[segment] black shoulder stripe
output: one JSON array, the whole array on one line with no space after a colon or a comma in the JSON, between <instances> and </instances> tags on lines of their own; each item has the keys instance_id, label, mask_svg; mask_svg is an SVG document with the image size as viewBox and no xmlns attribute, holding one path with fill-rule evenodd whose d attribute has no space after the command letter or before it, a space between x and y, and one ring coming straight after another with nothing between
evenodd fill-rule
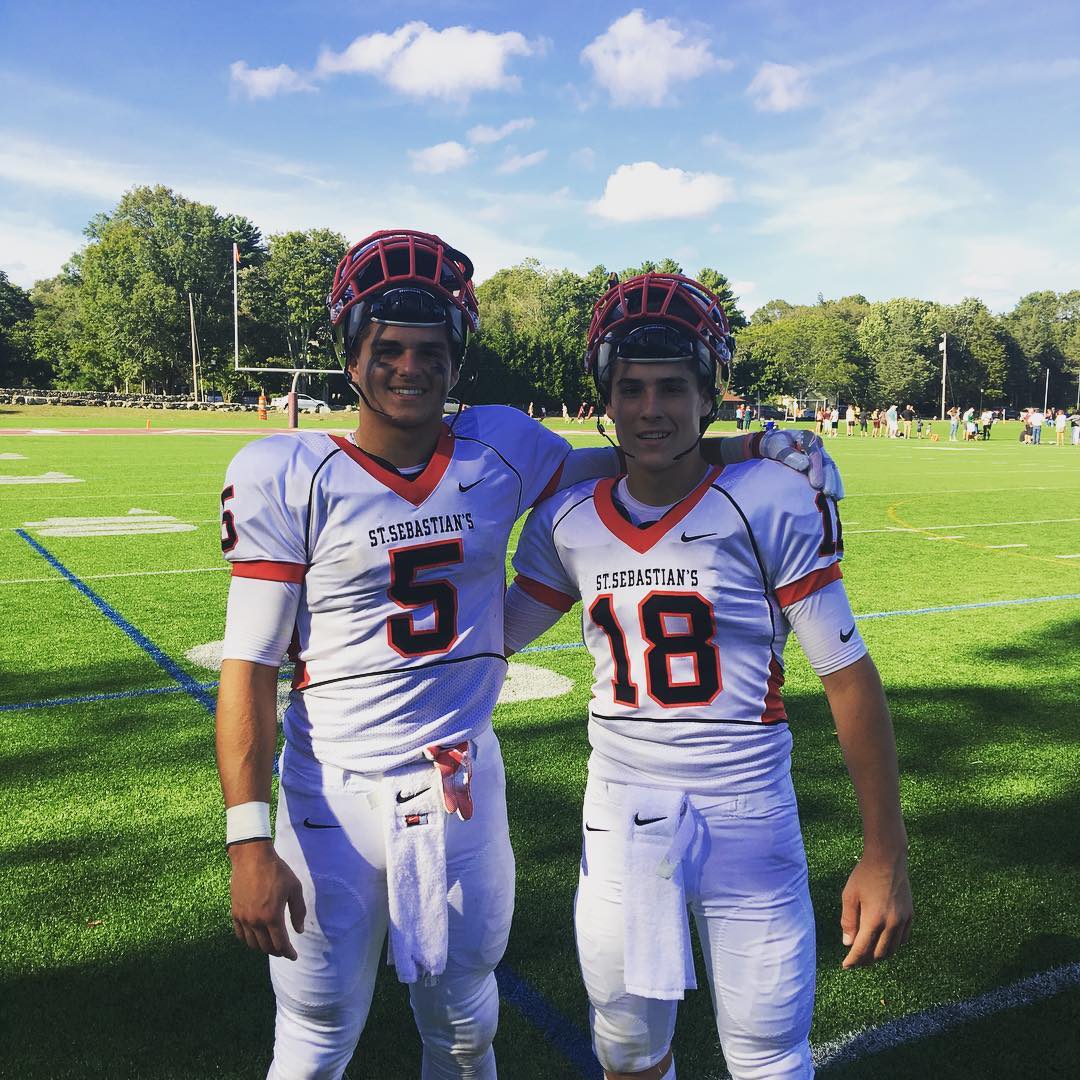
<instances>
[{"instance_id":1,"label":"black shoulder stripe","mask_svg":"<svg viewBox=\"0 0 1080 1080\"><path fill-rule=\"evenodd\" d=\"M336 447L327 455L313 472L309 487L304 543L306 559L310 566L312 554L310 540L315 483L320 472L332 457L342 452L340 447Z\"/></svg>"},{"instance_id":2,"label":"black shoulder stripe","mask_svg":"<svg viewBox=\"0 0 1080 1080\"><path fill-rule=\"evenodd\" d=\"M743 524L757 563L762 582L763 593L770 615L774 642L777 634L773 605L770 600L771 584L752 529L746 516L741 507L730 493L714 483L710 487L726 498L738 515Z\"/></svg>"},{"instance_id":3,"label":"black shoulder stripe","mask_svg":"<svg viewBox=\"0 0 1080 1080\"><path fill-rule=\"evenodd\" d=\"M551 529L552 535L565 518L575 509L584 503L593 500L594 493L590 493L568 507L557 520L553 521Z\"/></svg>"},{"instance_id":4,"label":"black shoulder stripe","mask_svg":"<svg viewBox=\"0 0 1080 1080\"><path fill-rule=\"evenodd\" d=\"M521 502L523 491L523 483L521 475L515 467L511 465L496 447L489 443L474 436L454 435L458 441L472 441L491 450L515 476L518 482L519 489L519 493L517 501L518 513L516 516L520 516L521 512Z\"/></svg>"}]
</instances>

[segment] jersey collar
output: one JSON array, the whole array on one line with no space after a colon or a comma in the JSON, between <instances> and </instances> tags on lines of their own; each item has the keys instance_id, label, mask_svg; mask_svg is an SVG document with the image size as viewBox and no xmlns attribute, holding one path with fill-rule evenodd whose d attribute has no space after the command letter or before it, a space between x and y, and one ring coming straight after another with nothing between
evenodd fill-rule
<instances>
[{"instance_id":1,"label":"jersey collar","mask_svg":"<svg viewBox=\"0 0 1080 1080\"><path fill-rule=\"evenodd\" d=\"M418 507L426 501L439 484L449 465L453 455L454 440L448 426L443 422L436 447L425 468L413 477L409 478L384 467L360 449L346 437L329 436L333 442L374 479L403 499Z\"/></svg>"},{"instance_id":2,"label":"jersey collar","mask_svg":"<svg viewBox=\"0 0 1080 1080\"><path fill-rule=\"evenodd\" d=\"M598 515L604 526L617 538L640 554L648 552L693 510L722 471L723 466L714 466L708 470L697 486L682 500L669 509L659 520L643 528L635 526L620 514L614 502L614 489L620 477L610 477L600 480L595 487L594 500Z\"/></svg>"}]
</instances>

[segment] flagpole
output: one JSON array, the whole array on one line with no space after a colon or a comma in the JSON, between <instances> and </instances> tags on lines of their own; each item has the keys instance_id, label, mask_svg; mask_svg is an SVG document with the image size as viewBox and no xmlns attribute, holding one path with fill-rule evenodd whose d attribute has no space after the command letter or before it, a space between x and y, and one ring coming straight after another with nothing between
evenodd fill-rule
<instances>
[{"instance_id":1,"label":"flagpole","mask_svg":"<svg viewBox=\"0 0 1080 1080\"><path fill-rule=\"evenodd\" d=\"M234 242L233 247L233 275L234 297L234 367L239 368L238 310L238 281L237 272L239 261L238 245Z\"/></svg>"}]
</instances>

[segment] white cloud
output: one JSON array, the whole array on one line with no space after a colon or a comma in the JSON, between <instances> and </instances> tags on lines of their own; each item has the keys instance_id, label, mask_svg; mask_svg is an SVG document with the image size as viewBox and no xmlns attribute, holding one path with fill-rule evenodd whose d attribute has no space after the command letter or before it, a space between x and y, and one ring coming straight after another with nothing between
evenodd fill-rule
<instances>
[{"instance_id":1,"label":"white cloud","mask_svg":"<svg viewBox=\"0 0 1080 1080\"><path fill-rule=\"evenodd\" d=\"M472 158L472 151L456 141L447 141L419 150L409 150L411 167L414 172L439 174L460 168L466 165Z\"/></svg>"},{"instance_id":2,"label":"white cloud","mask_svg":"<svg viewBox=\"0 0 1080 1080\"><path fill-rule=\"evenodd\" d=\"M571 162L579 168L588 171L594 167L596 162L596 152L590 147L584 147L574 151L571 155Z\"/></svg>"},{"instance_id":3,"label":"white cloud","mask_svg":"<svg viewBox=\"0 0 1080 1080\"><path fill-rule=\"evenodd\" d=\"M85 238L79 234L42 220L28 216L6 215L0 216L0 267L14 283L29 289L35 281L56 275L67 260L85 244Z\"/></svg>"},{"instance_id":4,"label":"white cloud","mask_svg":"<svg viewBox=\"0 0 1080 1080\"><path fill-rule=\"evenodd\" d=\"M230 65L230 76L234 88L243 93L251 100L270 98L280 94L315 90L314 86L285 63L274 67L249 68L245 61L236 61Z\"/></svg>"},{"instance_id":5,"label":"white cloud","mask_svg":"<svg viewBox=\"0 0 1080 1080\"><path fill-rule=\"evenodd\" d=\"M752 99L757 111L776 112L784 112L801 107L809 101L809 88L804 74L793 66L764 62L745 91Z\"/></svg>"},{"instance_id":6,"label":"white cloud","mask_svg":"<svg viewBox=\"0 0 1080 1080\"><path fill-rule=\"evenodd\" d=\"M665 168L654 162L639 162L620 166L608 178L603 195L600 199L589 204L590 211L596 215L614 221L625 222L696 217L707 214L724 202L734 198L734 187L731 179L712 173L694 173L675 168Z\"/></svg>"},{"instance_id":7,"label":"white cloud","mask_svg":"<svg viewBox=\"0 0 1080 1080\"><path fill-rule=\"evenodd\" d=\"M1039 290L1068 290L1080 275L1080 257L1050 247L1018 235L988 235L962 239L957 244L952 291L944 299L954 303L964 296L978 295L993 309L1004 310L1014 305L1020 296Z\"/></svg>"},{"instance_id":8,"label":"white cloud","mask_svg":"<svg viewBox=\"0 0 1080 1080\"><path fill-rule=\"evenodd\" d=\"M526 155L514 155L499 165L496 172L502 175L510 175L539 164L545 159L548 153L547 149L542 149Z\"/></svg>"},{"instance_id":9,"label":"white cloud","mask_svg":"<svg viewBox=\"0 0 1080 1080\"><path fill-rule=\"evenodd\" d=\"M733 65L712 55L707 41L694 41L663 18L650 22L642 9L636 9L614 22L582 51L581 58L592 67L596 81L608 91L614 105L660 106L668 102L673 84L694 78L711 69L728 69Z\"/></svg>"},{"instance_id":10,"label":"white cloud","mask_svg":"<svg viewBox=\"0 0 1080 1080\"><path fill-rule=\"evenodd\" d=\"M961 170L948 168L933 160L895 158L848 161L842 179L814 183L793 159L772 174L792 179L766 182L752 189L750 194L771 209L758 228L761 233L787 235L800 251L820 256L841 257L848 262L879 261L882 243L906 247L911 227L985 200L981 187Z\"/></svg>"},{"instance_id":11,"label":"white cloud","mask_svg":"<svg viewBox=\"0 0 1080 1080\"><path fill-rule=\"evenodd\" d=\"M515 89L521 80L506 71L507 63L515 56L530 56L541 50L540 44L530 42L519 32L494 33L457 26L437 31L422 21L412 21L389 33L375 33L358 37L341 53L325 50L319 56L316 72L321 77L343 74L371 74L394 89L411 96L467 99L471 93L482 90Z\"/></svg>"},{"instance_id":12,"label":"white cloud","mask_svg":"<svg viewBox=\"0 0 1080 1080\"><path fill-rule=\"evenodd\" d=\"M496 143L516 132L530 130L534 125L534 120L530 116L509 121L497 128L486 125L476 125L467 132L467 137L470 142L477 145L486 145Z\"/></svg>"},{"instance_id":13,"label":"white cloud","mask_svg":"<svg viewBox=\"0 0 1080 1080\"><path fill-rule=\"evenodd\" d=\"M76 150L44 142L12 132L0 131L0 178L35 190L60 191L101 199L117 200L124 191L140 182L148 182L148 169L128 164L108 162L90 158Z\"/></svg>"}]
</instances>

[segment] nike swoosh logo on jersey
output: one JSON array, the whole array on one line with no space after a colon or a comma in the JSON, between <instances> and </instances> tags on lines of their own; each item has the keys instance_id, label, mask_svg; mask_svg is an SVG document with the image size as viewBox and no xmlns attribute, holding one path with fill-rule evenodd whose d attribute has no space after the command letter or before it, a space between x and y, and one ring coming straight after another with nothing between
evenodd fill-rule
<instances>
[{"instance_id":1,"label":"nike swoosh logo on jersey","mask_svg":"<svg viewBox=\"0 0 1080 1080\"><path fill-rule=\"evenodd\" d=\"M635 825L642 826L657 822L665 819L665 816L642 819L639 814L635 813L634 821Z\"/></svg>"},{"instance_id":2,"label":"nike swoosh logo on jersey","mask_svg":"<svg viewBox=\"0 0 1080 1080\"><path fill-rule=\"evenodd\" d=\"M422 789L406 795L400 792L397 793L396 798L397 803L400 804L407 802L430 790L430 785Z\"/></svg>"},{"instance_id":3,"label":"nike swoosh logo on jersey","mask_svg":"<svg viewBox=\"0 0 1080 1080\"><path fill-rule=\"evenodd\" d=\"M684 531L681 537L682 542L689 543L704 538L717 535L715 532L693 535L689 535Z\"/></svg>"},{"instance_id":4,"label":"nike swoosh logo on jersey","mask_svg":"<svg viewBox=\"0 0 1080 1080\"><path fill-rule=\"evenodd\" d=\"M459 482L459 490L461 493L465 493L484 481L487 477L485 476L470 484L466 485Z\"/></svg>"},{"instance_id":5,"label":"nike swoosh logo on jersey","mask_svg":"<svg viewBox=\"0 0 1080 1080\"><path fill-rule=\"evenodd\" d=\"M586 822L585 827L586 831L600 831L607 832L611 830L605 829L591 826L590 824Z\"/></svg>"},{"instance_id":6,"label":"nike swoosh logo on jersey","mask_svg":"<svg viewBox=\"0 0 1080 1080\"><path fill-rule=\"evenodd\" d=\"M310 829L337 829L343 827L339 824L324 824L311 822L309 818L305 818L303 822L303 827Z\"/></svg>"},{"instance_id":7,"label":"nike swoosh logo on jersey","mask_svg":"<svg viewBox=\"0 0 1080 1080\"><path fill-rule=\"evenodd\" d=\"M844 632L840 632L840 638L841 642L846 643L850 640L855 630L855 625L853 624L850 630L845 634Z\"/></svg>"}]
</instances>

